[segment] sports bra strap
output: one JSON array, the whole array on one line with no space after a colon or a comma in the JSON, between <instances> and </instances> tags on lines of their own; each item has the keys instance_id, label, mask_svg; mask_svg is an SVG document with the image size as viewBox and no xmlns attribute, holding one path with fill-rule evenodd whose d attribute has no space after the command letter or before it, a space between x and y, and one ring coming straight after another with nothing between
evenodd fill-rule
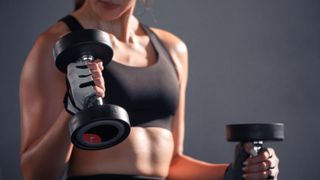
<instances>
[{"instance_id":1,"label":"sports bra strap","mask_svg":"<svg viewBox=\"0 0 320 180\"><path fill-rule=\"evenodd\" d=\"M180 78L178 70L177 65L172 58L168 50L160 39L150 28L150 27L142 23L140 23L140 24L143 29L147 34L153 43L153 44L157 50L165 56L173 65L176 73L178 77L179 78Z\"/></svg>"},{"instance_id":2,"label":"sports bra strap","mask_svg":"<svg viewBox=\"0 0 320 180\"><path fill-rule=\"evenodd\" d=\"M64 22L69 28L71 32L72 31L82 30L84 29L83 27L75 17L71 15L68 15L59 20L60 21Z\"/></svg>"}]
</instances>

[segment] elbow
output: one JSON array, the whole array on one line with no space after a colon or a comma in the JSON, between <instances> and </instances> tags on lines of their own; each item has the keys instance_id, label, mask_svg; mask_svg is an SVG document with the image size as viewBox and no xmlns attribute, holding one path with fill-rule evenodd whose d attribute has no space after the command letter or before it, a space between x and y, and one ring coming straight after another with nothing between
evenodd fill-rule
<instances>
[{"instance_id":1,"label":"elbow","mask_svg":"<svg viewBox=\"0 0 320 180\"><path fill-rule=\"evenodd\" d=\"M36 179L33 175L36 173L32 172L33 171L32 164L31 166L29 161L28 161L25 153L22 153L20 156L20 168L23 179L26 180Z\"/></svg>"},{"instance_id":2,"label":"elbow","mask_svg":"<svg viewBox=\"0 0 320 180\"><path fill-rule=\"evenodd\" d=\"M20 153L20 168L21 174L24 180L33 180L40 179L36 177L37 172L36 171L37 168L35 166L35 158L32 158L32 151L30 151L30 149L26 147L22 148L21 146ZM38 170L39 172L39 169Z\"/></svg>"},{"instance_id":3,"label":"elbow","mask_svg":"<svg viewBox=\"0 0 320 180\"><path fill-rule=\"evenodd\" d=\"M27 152L20 154L20 168L22 176L24 180L44 180L42 179L50 180L50 178L56 177L53 179L58 179L56 175L52 175L52 171L48 167L43 166L39 166L39 161L38 161L34 158L32 158L28 152Z\"/></svg>"},{"instance_id":4,"label":"elbow","mask_svg":"<svg viewBox=\"0 0 320 180\"><path fill-rule=\"evenodd\" d=\"M170 167L171 168L175 168L179 163L180 165L181 160L184 159L185 155L181 152L177 153L174 153L171 160Z\"/></svg>"},{"instance_id":5,"label":"elbow","mask_svg":"<svg viewBox=\"0 0 320 180\"><path fill-rule=\"evenodd\" d=\"M183 148L175 148L173 152L171 163L172 164L174 164L178 161L185 156L183 152Z\"/></svg>"},{"instance_id":6,"label":"elbow","mask_svg":"<svg viewBox=\"0 0 320 180\"><path fill-rule=\"evenodd\" d=\"M172 180L186 179L187 178L183 178L185 173L184 166L183 162L185 154L184 156L183 153L174 153L172 157L172 159L170 165L167 179Z\"/></svg>"},{"instance_id":7,"label":"elbow","mask_svg":"<svg viewBox=\"0 0 320 180\"><path fill-rule=\"evenodd\" d=\"M184 156L184 150L183 145L181 145L175 144L173 149L172 156L172 161L176 160L174 159L179 159Z\"/></svg>"},{"instance_id":8,"label":"elbow","mask_svg":"<svg viewBox=\"0 0 320 180\"><path fill-rule=\"evenodd\" d=\"M22 177L23 180L44 180L42 179L51 180L55 180L60 179L63 175L65 170L64 166L60 168L55 167L51 161L50 165L47 160L42 157L35 157L31 152L27 151L25 152L20 154L20 166Z\"/></svg>"},{"instance_id":9,"label":"elbow","mask_svg":"<svg viewBox=\"0 0 320 180\"><path fill-rule=\"evenodd\" d=\"M25 153L21 153L20 158L20 167L22 176L24 180L35 180L40 179L38 175L39 173L39 168L36 168L33 161L30 158L30 157L27 152L23 152Z\"/></svg>"}]
</instances>

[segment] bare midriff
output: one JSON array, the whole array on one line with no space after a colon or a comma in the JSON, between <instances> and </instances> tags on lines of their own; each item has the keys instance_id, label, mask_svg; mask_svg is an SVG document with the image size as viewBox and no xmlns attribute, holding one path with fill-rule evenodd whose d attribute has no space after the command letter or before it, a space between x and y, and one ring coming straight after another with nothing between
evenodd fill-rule
<instances>
[{"instance_id":1,"label":"bare midriff","mask_svg":"<svg viewBox=\"0 0 320 180\"><path fill-rule=\"evenodd\" d=\"M70 159L68 176L94 175L95 174L120 174L137 175L154 176L165 177L168 173L173 151L173 139L171 131L163 128L155 127L132 127L129 137L120 144L107 149L95 151L87 151L74 148L72 154L71 161Z\"/></svg>"}]
</instances>

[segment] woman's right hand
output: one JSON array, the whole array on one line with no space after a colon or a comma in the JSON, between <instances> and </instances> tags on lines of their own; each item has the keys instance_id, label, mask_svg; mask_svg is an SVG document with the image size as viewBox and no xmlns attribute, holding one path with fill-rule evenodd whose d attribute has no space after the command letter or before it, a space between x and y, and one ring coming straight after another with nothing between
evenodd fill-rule
<instances>
[{"instance_id":1,"label":"woman's right hand","mask_svg":"<svg viewBox=\"0 0 320 180\"><path fill-rule=\"evenodd\" d=\"M91 62L85 63L87 62L80 61L73 63L68 64L67 76L68 84L66 95L64 101L65 109L71 114L75 114L82 110L87 108L91 106L96 103L96 97L105 97L105 88L104 79L102 75L103 65L101 60L98 59Z\"/></svg>"},{"instance_id":2,"label":"woman's right hand","mask_svg":"<svg viewBox=\"0 0 320 180\"><path fill-rule=\"evenodd\" d=\"M105 90L106 92L105 86L105 82L103 77L102 72L104 68L103 66L103 62L99 59L97 59L92 62L88 63L87 67L88 66L91 72L93 80L95 85L94 88L98 97L105 97Z\"/></svg>"}]
</instances>

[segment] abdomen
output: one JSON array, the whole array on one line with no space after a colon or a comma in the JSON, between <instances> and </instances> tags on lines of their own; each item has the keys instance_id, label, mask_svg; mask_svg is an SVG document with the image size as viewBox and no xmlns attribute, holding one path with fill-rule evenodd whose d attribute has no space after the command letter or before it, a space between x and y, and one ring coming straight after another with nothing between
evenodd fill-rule
<instances>
[{"instance_id":1,"label":"abdomen","mask_svg":"<svg viewBox=\"0 0 320 180\"><path fill-rule=\"evenodd\" d=\"M163 128L153 127L132 127L131 132L128 138L120 144L111 148L97 151L86 151L74 148L69 165L69 176L89 175L96 174L133 174L165 177L168 173L173 151L173 140L171 131Z\"/></svg>"}]
</instances>

